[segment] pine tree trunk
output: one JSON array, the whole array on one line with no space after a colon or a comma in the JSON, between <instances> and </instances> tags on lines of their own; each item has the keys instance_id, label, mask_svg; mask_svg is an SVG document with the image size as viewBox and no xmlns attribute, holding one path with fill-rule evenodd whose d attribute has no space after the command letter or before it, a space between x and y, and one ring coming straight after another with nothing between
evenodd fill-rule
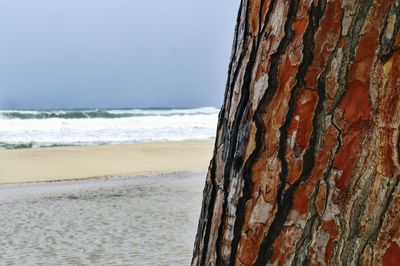
<instances>
[{"instance_id":1,"label":"pine tree trunk","mask_svg":"<svg viewBox=\"0 0 400 266\"><path fill-rule=\"evenodd\" d=\"M400 98L400 0L242 0L239 12L224 102L220 115L214 154L208 172L192 265L305 265L400 265Z\"/></svg>"}]
</instances>

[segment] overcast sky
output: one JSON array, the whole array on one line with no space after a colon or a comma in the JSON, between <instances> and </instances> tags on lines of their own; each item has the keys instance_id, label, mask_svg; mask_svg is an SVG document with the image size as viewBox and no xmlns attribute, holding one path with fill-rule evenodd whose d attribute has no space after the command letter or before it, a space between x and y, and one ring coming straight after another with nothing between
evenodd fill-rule
<instances>
[{"instance_id":1,"label":"overcast sky","mask_svg":"<svg viewBox=\"0 0 400 266\"><path fill-rule=\"evenodd\" d=\"M157 0L153 1L121 0L0 0L0 108L22 108L26 109L61 108L71 108L154 107L179 107L220 106L222 102L239 0Z\"/></svg>"}]
</instances>

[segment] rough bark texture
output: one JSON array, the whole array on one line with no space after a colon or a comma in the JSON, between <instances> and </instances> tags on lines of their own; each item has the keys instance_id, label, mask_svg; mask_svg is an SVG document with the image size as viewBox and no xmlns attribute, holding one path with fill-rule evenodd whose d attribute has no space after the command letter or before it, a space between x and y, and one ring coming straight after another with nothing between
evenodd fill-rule
<instances>
[{"instance_id":1,"label":"rough bark texture","mask_svg":"<svg viewBox=\"0 0 400 266\"><path fill-rule=\"evenodd\" d=\"M224 102L220 115L214 154L208 172L192 265L285 265L400 265L400 133L400 0L242 0L239 12Z\"/></svg>"}]
</instances>

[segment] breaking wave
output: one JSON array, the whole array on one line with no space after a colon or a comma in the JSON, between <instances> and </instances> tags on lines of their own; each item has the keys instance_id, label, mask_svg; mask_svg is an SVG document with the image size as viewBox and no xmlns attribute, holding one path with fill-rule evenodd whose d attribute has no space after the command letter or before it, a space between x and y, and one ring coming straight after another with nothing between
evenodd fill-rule
<instances>
[{"instance_id":1,"label":"breaking wave","mask_svg":"<svg viewBox=\"0 0 400 266\"><path fill-rule=\"evenodd\" d=\"M95 145L110 144L122 144L169 141L209 139L215 137L219 109L210 107L193 109L137 109L105 110L80 110L30 111L8 110L0 111L0 149L11 149L56 146Z\"/></svg>"},{"instance_id":2,"label":"breaking wave","mask_svg":"<svg viewBox=\"0 0 400 266\"><path fill-rule=\"evenodd\" d=\"M73 119L110 118L108 119L117 118L134 117L143 116L158 116L193 115L206 115L218 113L218 109L211 107L203 107L205 108L187 109L161 109L157 108L143 109L130 109L112 110L100 109L78 110L46 110L42 111L30 110L0 110L0 119L48 119L52 118Z\"/></svg>"}]
</instances>

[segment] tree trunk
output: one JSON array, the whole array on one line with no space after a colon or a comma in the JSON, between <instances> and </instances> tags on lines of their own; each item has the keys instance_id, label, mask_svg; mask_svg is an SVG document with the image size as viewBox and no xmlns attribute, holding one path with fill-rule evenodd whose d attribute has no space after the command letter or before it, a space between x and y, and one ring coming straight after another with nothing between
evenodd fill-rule
<instances>
[{"instance_id":1,"label":"tree trunk","mask_svg":"<svg viewBox=\"0 0 400 266\"><path fill-rule=\"evenodd\" d=\"M192 265L284 265L400 265L400 143L400 0L242 0L239 12L224 102L220 115L214 154L208 172Z\"/></svg>"}]
</instances>

